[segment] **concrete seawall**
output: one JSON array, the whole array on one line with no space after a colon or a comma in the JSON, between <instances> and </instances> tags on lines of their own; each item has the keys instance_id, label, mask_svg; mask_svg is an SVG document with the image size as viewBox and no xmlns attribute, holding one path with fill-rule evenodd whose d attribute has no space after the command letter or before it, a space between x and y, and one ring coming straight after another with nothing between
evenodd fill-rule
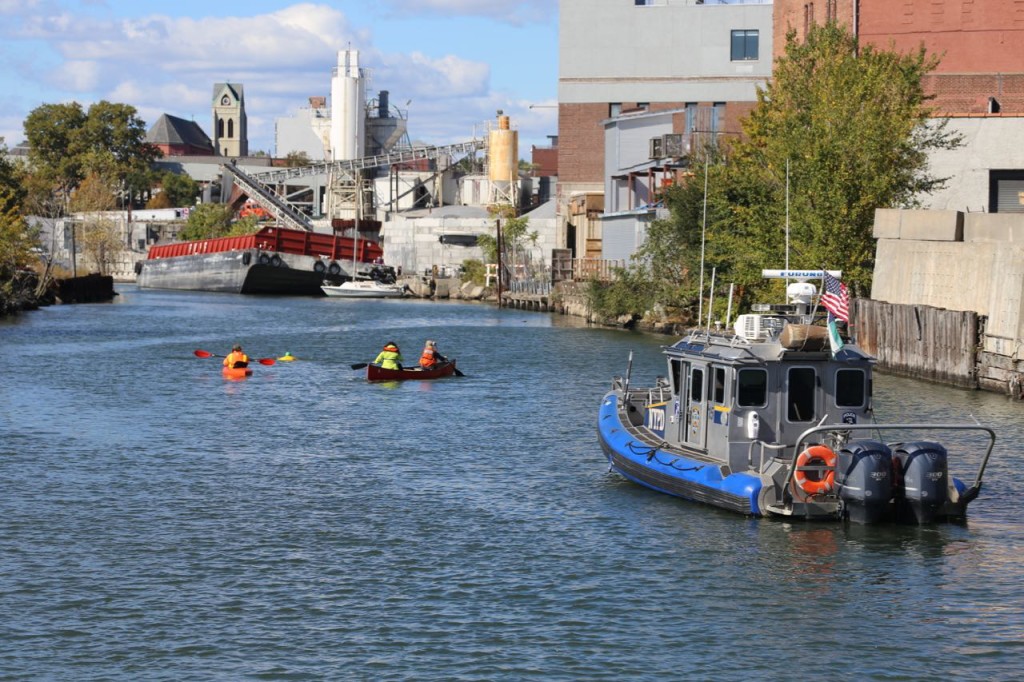
<instances>
[{"instance_id":1,"label":"concrete seawall","mask_svg":"<svg viewBox=\"0 0 1024 682\"><path fill-rule=\"evenodd\" d=\"M876 260L870 305L857 303L857 333L877 346L868 349L877 354L882 368L902 374L995 391L1019 397L1024 383L1024 214L994 214L942 211L877 210L875 224Z\"/></svg>"}]
</instances>

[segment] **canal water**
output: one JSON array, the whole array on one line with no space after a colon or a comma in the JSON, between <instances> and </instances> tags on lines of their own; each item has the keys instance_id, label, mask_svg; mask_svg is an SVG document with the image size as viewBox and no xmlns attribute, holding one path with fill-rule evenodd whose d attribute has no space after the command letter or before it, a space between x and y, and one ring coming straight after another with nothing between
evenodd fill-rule
<instances>
[{"instance_id":1,"label":"canal water","mask_svg":"<svg viewBox=\"0 0 1024 682\"><path fill-rule=\"evenodd\" d=\"M658 349L667 337L589 328L572 318L465 303L278 298L139 290L122 284L114 304L49 307L0 324L0 678L34 680L322 680L634 680L657 679L1009 680L1024 677L1023 405L999 396L886 377L875 379L879 420L979 422L995 426L1000 439L967 525L871 528L750 519L654 493L609 473L595 434L596 411L613 375L624 373L629 350L635 351L633 382L647 382L663 371ZM409 363L429 337L466 375L431 383L369 384L350 364L371 361L386 341L398 342ZM236 341L254 358L295 354L297 362L259 366L246 381L225 381L217 358L198 359L195 348L224 355ZM954 474L972 480L982 452L977 443L953 442Z\"/></svg>"}]
</instances>

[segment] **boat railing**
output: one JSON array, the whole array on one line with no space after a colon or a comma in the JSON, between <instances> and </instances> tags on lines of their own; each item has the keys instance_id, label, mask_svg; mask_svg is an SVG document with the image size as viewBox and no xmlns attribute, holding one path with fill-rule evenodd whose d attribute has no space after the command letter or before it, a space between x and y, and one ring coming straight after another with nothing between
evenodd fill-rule
<instances>
[{"instance_id":1,"label":"boat railing","mask_svg":"<svg viewBox=\"0 0 1024 682\"><path fill-rule=\"evenodd\" d=\"M833 424L829 425L820 425L804 430L795 443L791 462L783 486L784 491L788 489L797 469L797 461L810 437L820 433L829 433L838 434L839 443L845 442L852 431L909 431L913 430L922 431L977 431L988 435L988 444L974 481L962 497L967 502L973 500L980 491L983 475L994 447L995 433L991 428L979 425L965 424L956 425L944 424Z\"/></svg>"},{"instance_id":2,"label":"boat railing","mask_svg":"<svg viewBox=\"0 0 1024 682\"><path fill-rule=\"evenodd\" d=\"M748 451L748 465L753 466L754 458L754 447L759 446L759 454L757 471L760 473L765 473L765 450L783 451L791 446L784 443L769 443L759 440L755 440L750 443Z\"/></svg>"},{"instance_id":3,"label":"boat railing","mask_svg":"<svg viewBox=\"0 0 1024 682\"><path fill-rule=\"evenodd\" d=\"M622 404L626 404L632 401L643 400L645 405L667 402L672 396L671 386L667 383L659 383L652 387L648 387L630 388L626 380L622 377L613 377L612 390L619 391L622 393Z\"/></svg>"}]
</instances>

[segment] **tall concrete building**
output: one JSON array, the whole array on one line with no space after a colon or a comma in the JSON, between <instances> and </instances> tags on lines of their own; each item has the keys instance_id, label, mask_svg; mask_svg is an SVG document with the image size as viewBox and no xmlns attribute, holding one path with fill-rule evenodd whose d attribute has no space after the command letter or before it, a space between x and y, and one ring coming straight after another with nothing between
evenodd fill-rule
<instances>
[{"instance_id":1,"label":"tall concrete building","mask_svg":"<svg viewBox=\"0 0 1024 682\"><path fill-rule=\"evenodd\" d=\"M244 97L244 89L241 83L216 83L213 87L212 107L213 111L213 143L216 154L227 157L243 157L248 155L247 124Z\"/></svg>"},{"instance_id":2,"label":"tall concrete building","mask_svg":"<svg viewBox=\"0 0 1024 682\"><path fill-rule=\"evenodd\" d=\"M629 178L641 161L677 155L658 150L652 139L665 133L681 135L686 149L697 133L714 140L740 134L740 122L756 104L756 89L770 78L773 49L772 3L761 0L725 3L720 0L559 0L559 52L558 211L565 228L565 242L577 257L592 256L601 249L602 238L593 216L605 210L604 201L621 193L636 197L636 187L614 187L613 176ZM622 146L606 150L606 142Z\"/></svg>"}]
</instances>

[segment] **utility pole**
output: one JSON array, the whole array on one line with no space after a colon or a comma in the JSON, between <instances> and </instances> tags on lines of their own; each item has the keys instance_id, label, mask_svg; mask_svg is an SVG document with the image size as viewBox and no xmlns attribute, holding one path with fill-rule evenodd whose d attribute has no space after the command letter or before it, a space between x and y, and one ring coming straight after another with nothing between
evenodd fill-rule
<instances>
[{"instance_id":1,"label":"utility pole","mask_svg":"<svg viewBox=\"0 0 1024 682\"><path fill-rule=\"evenodd\" d=\"M497 258L497 303L499 308L502 307L503 285L503 250L502 237L501 220L499 217L496 221L496 236Z\"/></svg>"}]
</instances>

